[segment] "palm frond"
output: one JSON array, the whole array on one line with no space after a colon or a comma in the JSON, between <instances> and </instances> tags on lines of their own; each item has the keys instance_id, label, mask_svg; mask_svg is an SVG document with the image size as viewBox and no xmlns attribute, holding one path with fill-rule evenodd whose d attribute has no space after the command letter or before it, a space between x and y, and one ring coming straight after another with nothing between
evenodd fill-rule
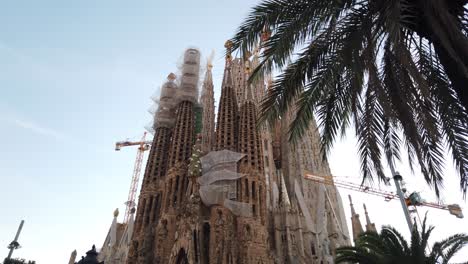
<instances>
[{"instance_id":1,"label":"palm frond","mask_svg":"<svg viewBox=\"0 0 468 264\"><path fill-rule=\"evenodd\" d=\"M268 91L260 109L261 121L266 121L273 126L278 119L288 115L290 139L293 143L305 134L315 115L318 119L322 143L322 151L325 158L338 135L344 136L349 126L353 124L358 138L363 180L383 177L381 160L384 156L390 164L400 159L401 147L406 146L411 170L417 164L427 182L438 196L443 185L444 143L448 145L460 177L460 188L465 196L468 190L468 93L465 88L468 81L468 12L464 1L421 1L399 0L380 1L358 0L333 1L267 0L254 7L232 39L233 49L239 51L242 56L256 46L260 48L260 62L248 81L277 69L280 73ZM271 37L260 40L265 30L271 31Z\"/></svg>"}]
</instances>

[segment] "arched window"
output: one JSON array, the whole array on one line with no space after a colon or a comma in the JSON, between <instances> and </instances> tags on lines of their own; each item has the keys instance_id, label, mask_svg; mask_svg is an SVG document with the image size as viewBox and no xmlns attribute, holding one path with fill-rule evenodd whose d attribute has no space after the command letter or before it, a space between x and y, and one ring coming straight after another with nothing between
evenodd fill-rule
<instances>
[{"instance_id":1,"label":"arched window","mask_svg":"<svg viewBox=\"0 0 468 264\"><path fill-rule=\"evenodd\" d=\"M184 249L182 247L179 251L178 255L176 259L176 264L186 264L190 263L188 261L187 255Z\"/></svg>"},{"instance_id":2,"label":"arched window","mask_svg":"<svg viewBox=\"0 0 468 264\"><path fill-rule=\"evenodd\" d=\"M204 223L203 228L203 242L201 250L203 252L204 264L209 264L209 256L210 238L210 224L208 223Z\"/></svg>"},{"instance_id":3,"label":"arched window","mask_svg":"<svg viewBox=\"0 0 468 264\"><path fill-rule=\"evenodd\" d=\"M252 194L252 198L255 202L256 194L256 186L255 181L252 181L252 189L251 187Z\"/></svg>"},{"instance_id":4,"label":"arched window","mask_svg":"<svg viewBox=\"0 0 468 264\"><path fill-rule=\"evenodd\" d=\"M197 230L193 230L193 240L194 244L195 258L195 263L198 263L199 250L198 245L198 239Z\"/></svg>"},{"instance_id":5,"label":"arched window","mask_svg":"<svg viewBox=\"0 0 468 264\"><path fill-rule=\"evenodd\" d=\"M174 199L173 200L173 206L175 207L177 203L177 197L179 186L179 176L177 176L176 179L175 183L175 187L173 195Z\"/></svg>"}]
</instances>

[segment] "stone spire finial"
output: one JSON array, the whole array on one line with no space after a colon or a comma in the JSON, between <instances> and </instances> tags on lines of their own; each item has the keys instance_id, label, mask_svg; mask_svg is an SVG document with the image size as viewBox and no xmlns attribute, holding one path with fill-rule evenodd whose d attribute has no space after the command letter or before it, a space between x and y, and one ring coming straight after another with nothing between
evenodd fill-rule
<instances>
[{"instance_id":1,"label":"stone spire finial","mask_svg":"<svg viewBox=\"0 0 468 264\"><path fill-rule=\"evenodd\" d=\"M174 81L176 79L176 75L175 74L171 72L167 77L168 80L170 81Z\"/></svg>"},{"instance_id":2,"label":"stone spire finial","mask_svg":"<svg viewBox=\"0 0 468 264\"><path fill-rule=\"evenodd\" d=\"M363 203L363 207L365 212L366 220L366 221L369 225L370 222L370 219L368 213L365 203Z\"/></svg>"},{"instance_id":3,"label":"stone spire finial","mask_svg":"<svg viewBox=\"0 0 468 264\"><path fill-rule=\"evenodd\" d=\"M245 86L247 90L247 91L245 94L245 102L250 101L252 101L253 97L252 92L253 87L251 83L250 85L248 82L249 77L250 79L251 69L251 64L249 60L247 59L246 58L244 67L245 69Z\"/></svg>"},{"instance_id":4,"label":"stone spire finial","mask_svg":"<svg viewBox=\"0 0 468 264\"><path fill-rule=\"evenodd\" d=\"M118 217L119 213L119 209L117 208L116 208L113 213L113 215L115 218Z\"/></svg>"},{"instance_id":5,"label":"stone spire finial","mask_svg":"<svg viewBox=\"0 0 468 264\"><path fill-rule=\"evenodd\" d=\"M208 59L206 72L204 81L202 87L202 91L200 101L202 108L202 132L201 148L202 152L207 153L212 150L214 144L215 136L214 132L215 124L214 88L212 74L211 70L212 66L211 61L214 54L212 53Z\"/></svg>"},{"instance_id":6,"label":"stone spire finial","mask_svg":"<svg viewBox=\"0 0 468 264\"><path fill-rule=\"evenodd\" d=\"M227 50L226 58L226 62L221 90L221 95L218 107L218 112L216 125L215 150L221 150L225 149L233 151L237 151L237 137L238 129L237 131L238 122L237 118L238 114L238 109L237 100L233 84L233 80L231 70L231 54L232 42L228 40L225 45Z\"/></svg>"},{"instance_id":7,"label":"stone spire finial","mask_svg":"<svg viewBox=\"0 0 468 264\"><path fill-rule=\"evenodd\" d=\"M224 45L224 46L226 49L226 67L230 66L230 65L232 58L231 51L232 53L232 48L233 44L232 41L228 40L227 40Z\"/></svg>"},{"instance_id":8,"label":"stone spire finial","mask_svg":"<svg viewBox=\"0 0 468 264\"><path fill-rule=\"evenodd\" d=\"M210 55L207 60L207 71L211 71L211 70L213 67L213 60L215 53L213 49Z\"/></svg>"},{"instance_id":9,"label":"stone spire finial","mask_svg":"<svg viewBox=\"0 0 468 264\"><path fill-rule=\"evenodd\" d=\"M352 215L355 215L356 214L352 201L351 195L348 195L350 203L350 204Z\"/></svg>"}]
</instances>

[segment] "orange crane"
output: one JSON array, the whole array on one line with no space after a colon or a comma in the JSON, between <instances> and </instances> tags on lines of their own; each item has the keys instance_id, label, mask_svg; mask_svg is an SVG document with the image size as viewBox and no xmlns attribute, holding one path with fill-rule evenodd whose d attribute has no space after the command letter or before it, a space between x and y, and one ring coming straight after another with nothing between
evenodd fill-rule
<instances>
[{"instance_id":1,"label":"orange crane","mask_svg":"<svg viewBox=\"0 0 468 264\"><path fill-rule=\"evenodd\" d=\"M124 223L127 223L129 219L131 210L136 206L136 201L135 203L136 198L139 179L141 172L142 163L143 163L144 152L150 148L152 141L146 141L146 136L147 132L144 133L140 141L128 141L130 140L116 142L115 147L115 151L120 151L122 147L138 146L137 154L134 167L128 198L126 202L126 209L124 217Z\"/></svg>"},{"instance_id":2,"label":"orange crane","mask_svg":"<svg viewBox=\"0 0 468 264\"><path fill-rule=\"evenodd\" d=\"M362 186L358 184L348 182L336 179L334 176L318 176L306 171L304 174L304 178L312 181L318 183L329 185L334 185L334 186L346 189L365 193L382 197L387 201L395 199L399 199L398 194L391 192L376 189L366 186ZM405 201L407 206L413 206L415 210L417 206L424 206L438 209L447 210L450 214L454 215L458 218L464 218L463 213L461 207L457 204L453 204L449 205L427 202L423 201L420 196L418 192L413 192L407 197L405 197Z\"/></svg>"}]
</instances>

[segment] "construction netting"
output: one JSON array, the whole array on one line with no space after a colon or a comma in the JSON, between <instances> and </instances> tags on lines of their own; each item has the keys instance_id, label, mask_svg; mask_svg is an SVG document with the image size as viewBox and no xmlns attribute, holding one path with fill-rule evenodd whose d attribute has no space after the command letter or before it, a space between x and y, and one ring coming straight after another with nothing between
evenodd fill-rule
<instances>
[{"instance_id":1,"label":"construction netting","mask_svg":"<svg viewBox=\"0 0 468 264\"><path fill-rule=\"evenodd\" d=\"M180 89L177 90L177 102L184 101L190 101L196 103L198 100L198 88L200 65L200 53L197 49L191 48L185 51L184 55L184 59L182 67L182 75L180 78Z\"/></svg>"},{"instance_id":2,"label":"construction netting","mask_svg":"<svg viewBox=\"0 0 468 264\"><path fill-rule=\"evenodd\" d=\"M235 201L237 198L237 180L246 175L237 172L237 162L246 155L227 150L222 150L220 151L212 151L201 158L202 168L202 176L198 178L198 182L200 185L200 196L203 202L206 206L221 205L230 210L234 215L248 217L252 217L252 208L250 204Z\"/></svg>"},{"instance_id":3,"label":"construction netting","mask_svg":"<svg viewBox=\"0 0 468 264\"><path fill-rule=\"evenodd\" d=\"M148 131L154 133L154 130L158 127L170 127L174 125L175 121L175 98L177 90L177 85L175 82L176 76L172 73L168 75L168 80L161 86L159 99L155 96L151 97L155 103L148 111L153 117L153 123L151 128L146 127Z\"/></svg>"}]
</instances>

